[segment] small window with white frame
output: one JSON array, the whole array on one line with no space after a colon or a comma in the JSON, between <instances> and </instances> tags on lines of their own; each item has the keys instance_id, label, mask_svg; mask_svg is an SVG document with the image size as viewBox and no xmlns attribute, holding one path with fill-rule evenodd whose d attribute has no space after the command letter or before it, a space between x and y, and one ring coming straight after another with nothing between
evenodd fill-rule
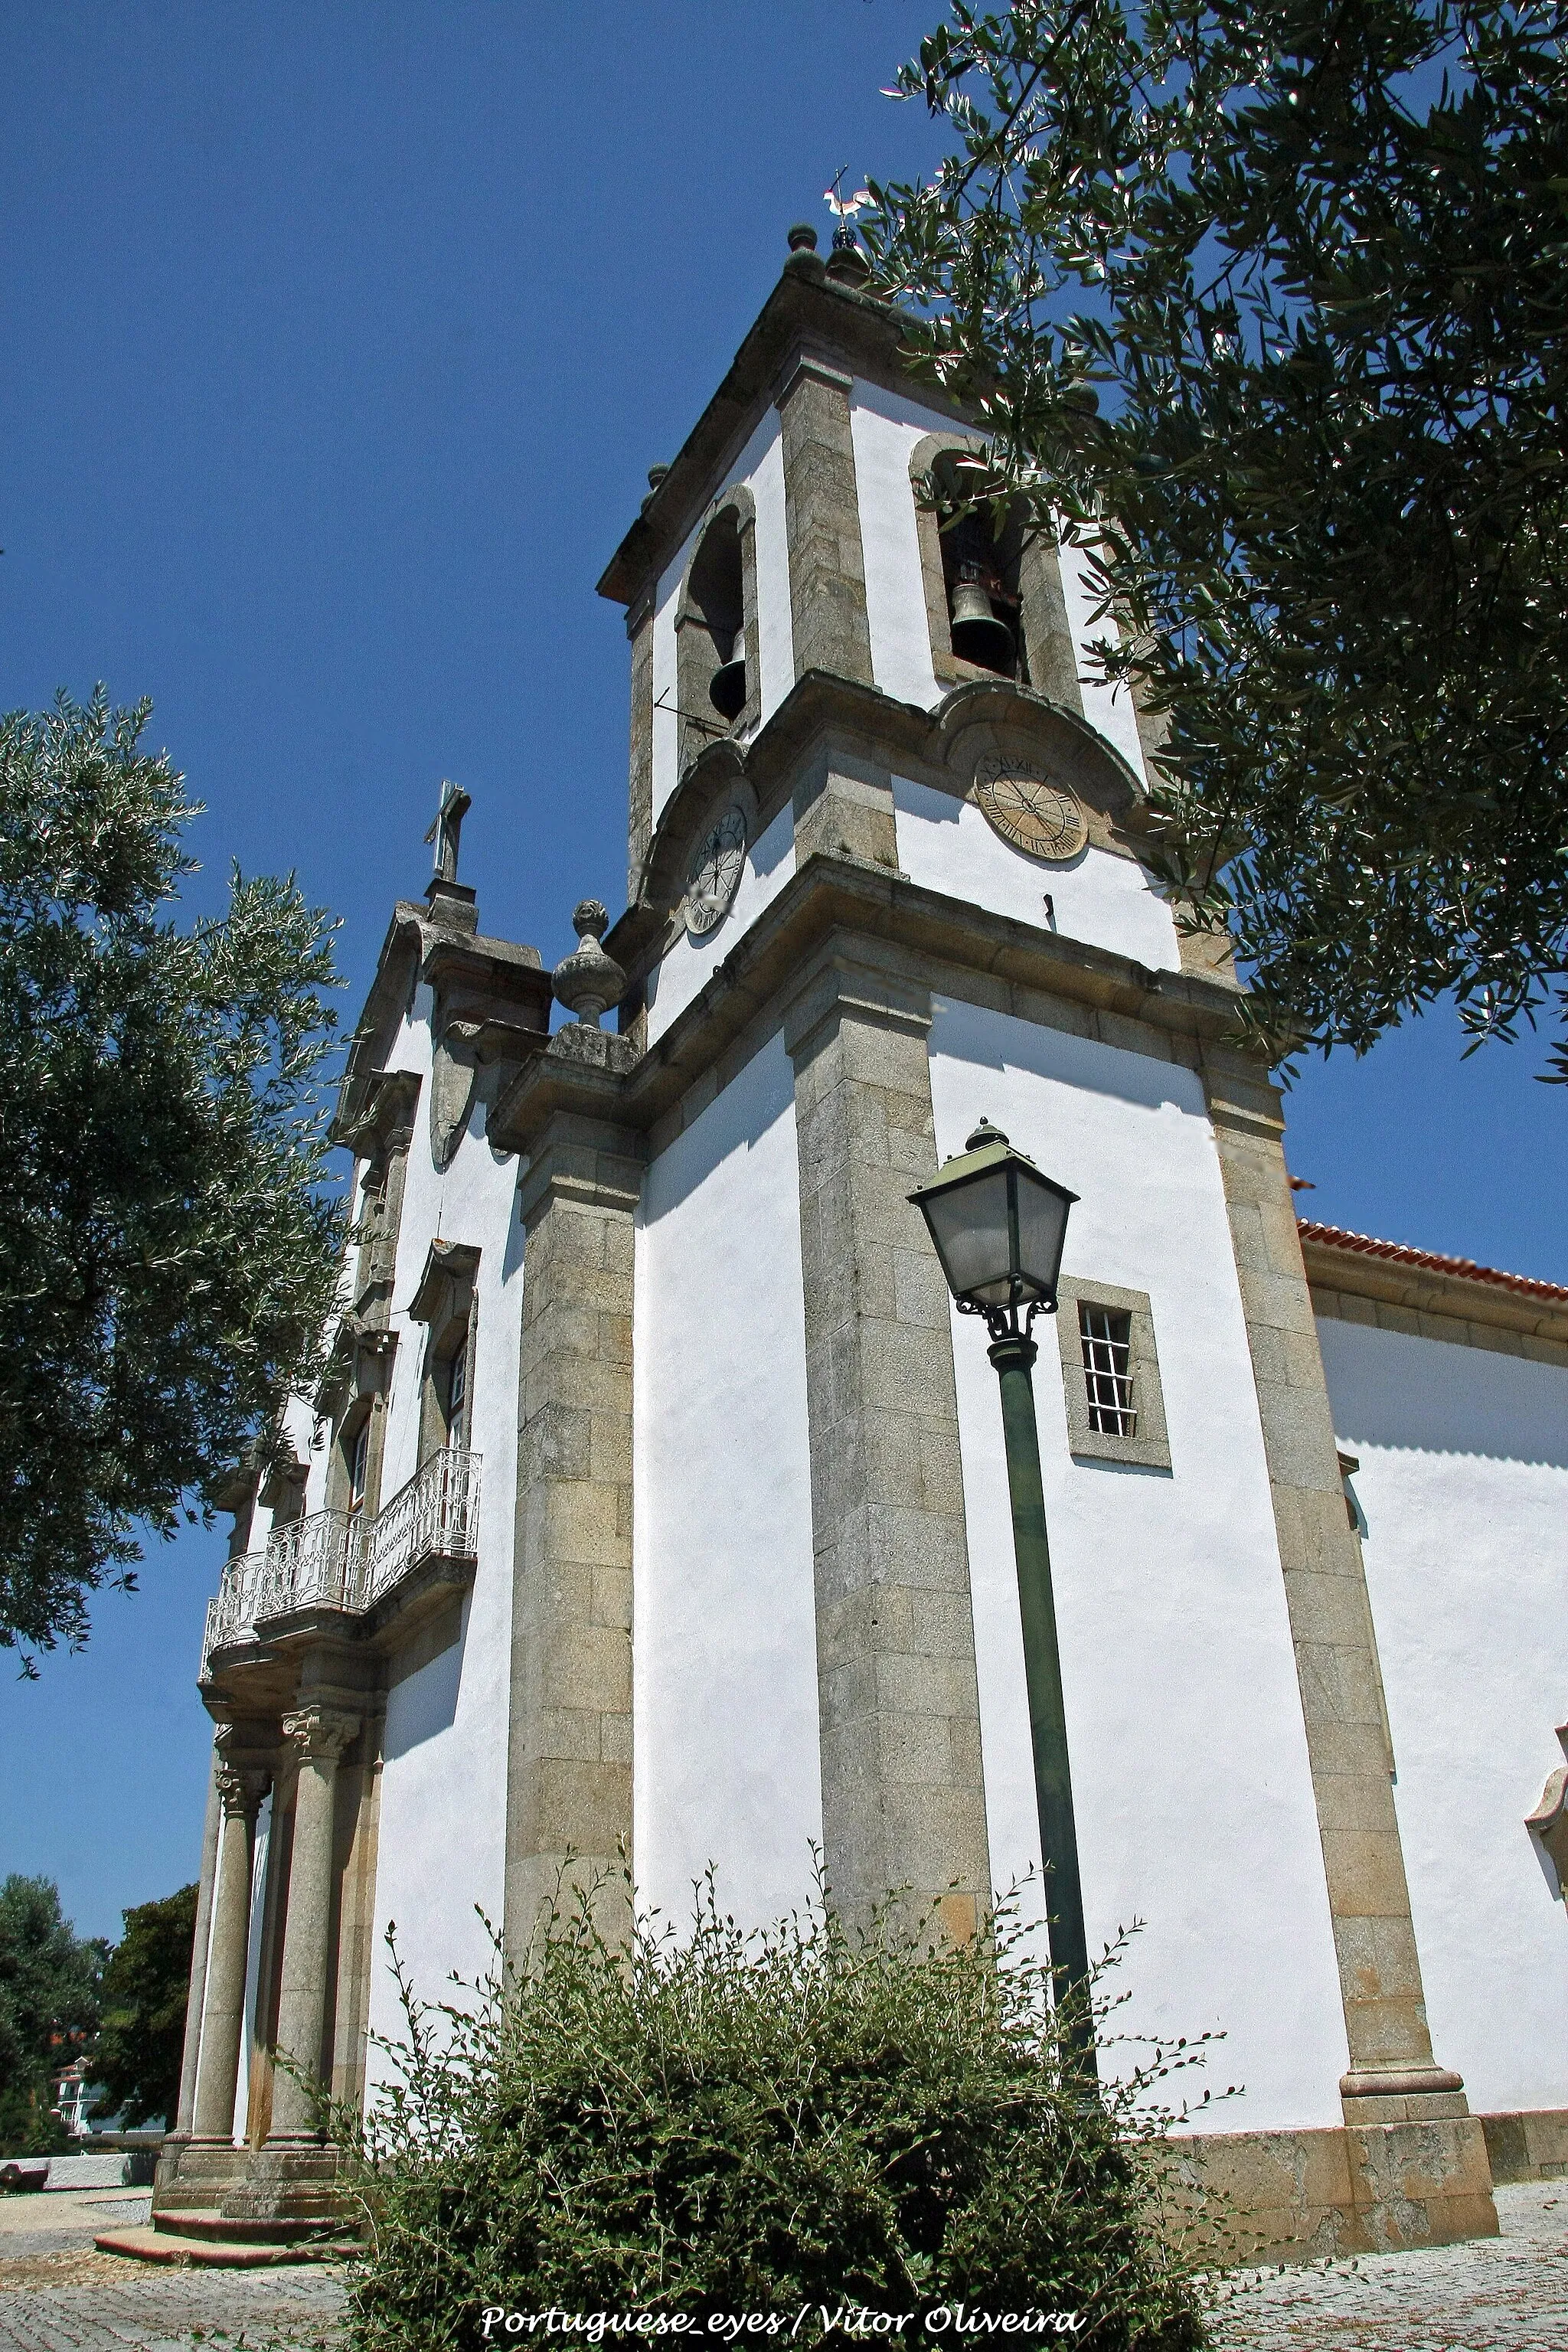
<instances>
[{"instance_id":1,"label":"small window with white frame","mask_svg":"<svg viewBox=\"0 0 1568 2352\"><path fill-rule=\"evenodd\" d=\"M447 1441L449 1446L460 1448L466 1444L468 1349L466 1333L464 1340L448 1360L446 1376L447 1396Z\"/></svg>"},{"instance_id":2,"label":"small window with white frame","mask_svg":"<svg viewBox=\"0 0 1568 2352\"><path fill-rule=\"evenodd\" d=\"M349 1517L357 1517L363 1508L368 1484L371 1438L371 1414L367 1410L345 1447L348 1465L347 1496L346 1507Z\"/></svg>"},{"instance_id":3,"label":"small window with white frame","mask_svg":"<svg viewBox=\"0 0 1568 2352\"><path fill-rule=\"evenodd\" d=\"M1075 1459L1124 1463L1169 1470L1172 1465L1149 1295L1076 1277L1063 1279L1058 1287L1058 1326L1070 1450Z\"/></svg>"}]
</instances>

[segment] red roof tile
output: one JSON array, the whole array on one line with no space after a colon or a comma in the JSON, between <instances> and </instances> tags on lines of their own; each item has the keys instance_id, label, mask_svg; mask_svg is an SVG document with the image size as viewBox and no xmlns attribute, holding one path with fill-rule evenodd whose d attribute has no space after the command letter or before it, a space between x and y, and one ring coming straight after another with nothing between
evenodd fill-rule
<instances>
[{"instance_id":1,"label":"red roof tile","mask_svg":"<svg viewBox=\"0 0 1568 2352\"><path fill-rule=\"evenodd\" d=\"M1459 1276L1497 1286L1519 1295L1568 1304L1568 1287L1504 1272L1467 1260L1426 1252L1307 1220L1297 1220L1300 1239L1404 1265Z\"/></svg>"}]
</instances>

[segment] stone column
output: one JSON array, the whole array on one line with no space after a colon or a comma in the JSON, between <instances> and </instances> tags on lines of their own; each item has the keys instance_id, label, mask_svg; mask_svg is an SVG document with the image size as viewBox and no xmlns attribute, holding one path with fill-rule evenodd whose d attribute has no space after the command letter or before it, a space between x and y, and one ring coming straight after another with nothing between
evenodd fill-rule
<instances>
[{"instance_id":1,"label":"stone column","mask_svg":"<svg viewBox=\"0 0 1568 2352\"><path fill-rule=\"evenodd\" d=\"M192 2131L196 2141L232 2143L245 2005L252 1886L252 1839L256 1816L268 1787L268 1776L259 1769L241 1769L221 1760L215 1772L221 1813L210 1952L207 1963Z\"/></svg>"},{"instance_id":2,"label":"stone column","mask_svg":"<svg viewBox=\"0 0 1568 2352\"><path fill-rule=\"evenodd\" d=\"M617 1874L632 1825L631 1675L633 1218L642 1181L639 1140L606 1121L563 1112L552 1116L531 1150L519 1202L526 1231L520 1379L519 1468L513 1601L504 1941L514 1958L527 1948L570 1853L579 1881ZM606 1926L616 1927L619 1888L607 1909Z\"/></svg>"},{"instance_id":3,"label":"stone column","mask_svg":"<svg viewBox=\"0 0 1568 2352\"><path fill-rule=\"evenodd\" d=\"M335 1788L339 1760L360 1729L360 1717L314 1705L284 1717L283 1730L300 1751L284 1936L277 2034L277 2052L311 2077L319 2077L330 1969ZM279 2063L275 2073L269 2147L315 2144L320 2137L307 2085Z\"/></svg>"},{"instance_id":4,"label":"stone column","mask_svg":"<svg viewBox=\"0 0 1568 2352\"><path fill-rule=\"evenodd\" d=\"M825 1849L833 1894L845 1914L860 1915L892 1889L908 1886L917 1906L940 1901L945 1930L957 1939L973 1934L991 1892L974 1651L948 1296L937 1262L906 1195L937 1168L926 1039L931 1021L929 992L833 955L808 979L785 1017L784 1039L795 1064L813 1509Z\"/></svg>"},{"instance_id":5,"label":"stone column","mask_svg":"<svg viewBox=\"0 0 1568 2352\"><path fill-rule=\"evenodd\" d=\"M1278 1094L1256 1064L1212 1053L1205 1073L1251 1352L1321 1841L1351 2063L1340 2084L1357 2193L1372 2243L1442 2242L1497 2231L1481 2126L1469 2114L1460 2076L1434 2061L1388 1761L1372 1622L1360 1549L1348 1523L1335 1435L1285 1164Z\"/></svg>"},{"instance_id":6,"label":"stone column","mask_svg":"<svg viewBox=\"0 0 1568 2352\"><path fill-rule=\"evenodd\" d=\"M850 418L851 378L816 358L798 354L776 399L783 425L782 446L795 677L816 669L868 685L873 683L861 527Z\"/></svg>"},{"instance_id":7,"label":"stone column","mask_svg":"<svg viewBox=\"0 0 1568 2352\"><path fill-rule=\"evenodd\" d=\"M206 1976L222 1810L217 1780L218 1757L215 1749L204 1828L203 1853L194 1932L176 2125L176 2133L187 2137L194 2128L198 2063L206 1987Z\"/></svg>"}]
</instances>

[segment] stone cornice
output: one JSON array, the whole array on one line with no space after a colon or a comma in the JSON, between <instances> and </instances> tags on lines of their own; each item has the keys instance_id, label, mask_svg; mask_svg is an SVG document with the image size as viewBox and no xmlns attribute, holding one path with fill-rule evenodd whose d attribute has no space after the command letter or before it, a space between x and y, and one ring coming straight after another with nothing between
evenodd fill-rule
<instances>
[{"instance_id":1,"label":"stone cornice","mask_svg":"<svg viewBox=\"0 0 1568 2352\"><path fill-rule=\"evenodd\" d=\"M1467 1344L1489 1345L1487 1334L1509 1334L1543 1343L1543 1350L1568 1350L1568 1301L1542 1299L1465 1272L1407 1265L1370 1255L1302 1234L1302 1255L1315 1308L1333 1319L1377 1322L1384 1328ZM1345 1311L1345 1301L1364 1303L1371 1312Z\"/></svg>"},{"instance_id":2,"label":"stone cornice","mask_svg":"<svg viewBox=\"0 0 1568 2352\"><path fill-rule=\"evenodd\" d=\"M479 1246L437 1237L431 1241L421 1276L406 1310L412 1321L431 1322L444 1310L450 1313L452 1296L457 1290L472 1288L482 1255Z\"/></svg>"},{"instance_id":3,"label":"stone cornice","mask_svg":"<svg viewBox=\"0 0 1568 2352\"><path fill-rule=\"evenodd\" d=\"M808 671L796 682L748 747L717 739L690 762L661 812L644 860L637 898L605 936L606 951L629 972L638 976L663 939L668 912L684 890L689 850L712 802L742 779L765 814L821 744L848 742L884 766L940 781L948 772L949 753L971 727L986 725L1054 740L1068 779L1082 796L1113 807L1111 820L1117 834L1140 832L1145 820L1142 786L1120 753L1080 716L1028 688L1000 679L963 682L932 709L897 701L879 690L820 671ZM1108 840L1101 845L1136 855L1130 840Z\"/></svg>"},{"instance_id":4,"label":"stone cornice","mask_svg":"<svg viewBox=\"0 0 1568 2352\"><path fill-rule=\"evenodd\" d=\"M816 254L793 256L743 341L726 375L597 583L600 595L631 607L650 580L664 571L703 511L731 454L742 446L760 417L803 362L825 364L918 399L933 412L970 423L969 415L937 387L916 379L909 368L904 316L886 302L834 280Z\"/></svg>"},{"instance_id":5,"label":"stone cornice","mask_svg":"<svg viewBox=\"0 0 1568 2352\"><path fill-rule=\"evenodd\" d=\"M362 1076L354 1084L352 1113L344 1108L350 1098L347 1077L331 1129L332 1141L351 1150L356 1158L378 1156L391 1147L395 1138L401 1134L406 1141L422 1083L417 1074L399 1071L371 1070Z\"/></svg>"},{"instance_id":6,"label":"stone cornice","mask_svg":"<svg viewBox=\"0 0 1568 2352\"><path fill-rule=\"evenodd\" d=\"M1017 921L931 890L886 869L816 852L786 883L663 1036L639 1059L626 1067L626 1040L605 1037L603 1059L591 1065L558 1055L559 1036L500 1096L489 1125L489 1140L500 1148L527 1152L551 1116L563 1109L646 1133L758 1018L797 994L813 957L839 944L858 961L879 950L917 958L934 986L966 973L1066 1001L1193 1041L1194 1048L1227 1045L1235 1037L1236 990L1190 971L1152 970L1119 954Z\"/></svg>"}]
</instances>

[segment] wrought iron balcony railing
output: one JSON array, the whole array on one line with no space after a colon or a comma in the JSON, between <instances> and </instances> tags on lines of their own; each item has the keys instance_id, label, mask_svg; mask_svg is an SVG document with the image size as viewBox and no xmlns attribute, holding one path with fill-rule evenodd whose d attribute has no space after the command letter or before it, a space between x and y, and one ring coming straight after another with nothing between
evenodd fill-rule
<instances>
[{"instance_id":1,"label":"wrought iron balcony railing","mask_svg":"<svg viewBox=\"0 0 1568 2352\"><path fill-rule=\"evenodd\" d=\"M470 1559L476 1557L481 1457L464 1449L447 1447L430 1458L373 1520L337 1511L321 1511L275 1530L265 1548L230 1561L223 1571L218 1592L207 1606L202 1664L203 1677L214 1651L254 1635L262 1626L305 1608L332 1608L362 1615L432 1558Z\"/></svg>"},{"instance_id":2,"label":"wrought iron balcony railing","mask_svg":"<svg viewBox=\"0 0 1568 2352\"><path fill-rule=\"evenodd\" d=\"M434 1454L378 1514L365 1538L360 1559L355 1607L367 1611L406 1576L432 1558L471 1559L477 1556L480 1455L450 1446Z\"/></svg>"}]
</instances>

